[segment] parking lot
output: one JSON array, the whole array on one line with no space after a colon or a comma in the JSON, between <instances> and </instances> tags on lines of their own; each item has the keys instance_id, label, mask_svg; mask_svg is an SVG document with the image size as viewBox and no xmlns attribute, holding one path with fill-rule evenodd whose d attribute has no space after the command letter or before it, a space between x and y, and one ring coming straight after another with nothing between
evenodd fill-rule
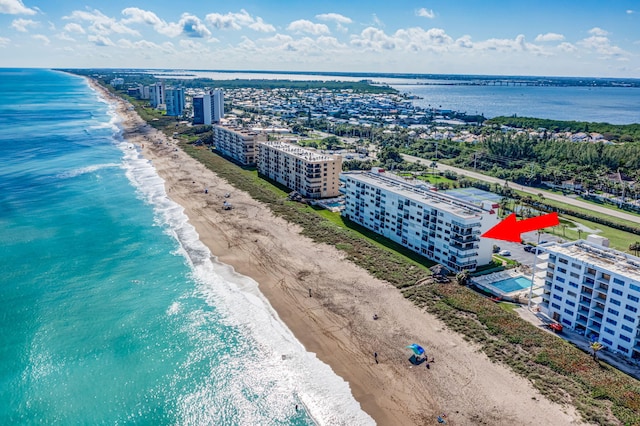
<instances>
[{"instance_id":1,"label":"parking lot","mask_svg":"<svg viewBox=\"0 0 640 426\"><path fill-rule=\"evenodd\" d=\"M504 256L514 260L524 265L532 266L534 261L535 255L533 252L526 252L524 249L525 245L518 243L503 241L496 241L494 244L500 247L500 250L506 250L510 251L510 256ZM538 241L538 231L534 231L522 234L522 238L525 243L532 243L537 244L540 240L540 243L544 242L558 241L562 239L559 237L551 234L541 233Z\"/></svg>"}]
</instances>

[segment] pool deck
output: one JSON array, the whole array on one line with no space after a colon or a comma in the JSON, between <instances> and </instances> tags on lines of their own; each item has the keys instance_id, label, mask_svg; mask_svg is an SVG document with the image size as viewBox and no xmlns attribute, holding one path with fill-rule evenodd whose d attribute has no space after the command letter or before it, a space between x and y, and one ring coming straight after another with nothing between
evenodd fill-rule
<instances>
[{"instance_id":1,"label":"pool deck","mask_svg":"<svg viewBox=\"0 0 640 426\"><path fill-rule=\"evenodd\" d=\"M530 289L529 287L515 290L510 292L506 292L494 286L493 283L494 283L508 279L522 277L531 280L531 275L526 275L518 269L512 269L471 278L471 281L474 285L504 300L511 301L528 300L528 297ZM537 295L534 287L534 296Z\"/></svg>"}]
</instances>

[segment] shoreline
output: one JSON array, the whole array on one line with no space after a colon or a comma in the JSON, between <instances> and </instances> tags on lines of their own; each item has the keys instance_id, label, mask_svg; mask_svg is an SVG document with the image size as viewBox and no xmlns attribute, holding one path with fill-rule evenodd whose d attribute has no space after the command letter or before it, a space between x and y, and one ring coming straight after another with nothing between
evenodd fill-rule
<instances>
[{"instance_id":1,"label":"shoreline","mask_svg":"<svg viewBox=\"0 0 640 426\"><path fill-rule=\"evenodd\" d=\"M151 161L158 175L164 179L167 195L181 206L203 242L219 262L232 266L237 273L250 277L259 283L259 289L285 324L309 352L313 352L338 375L347 381L361 408L382 425L434 424L438 415L446 412L448 424L582 424L573 407L562 407L547 400L525 380L501 365L492 363L477 347L451 332L437 319L406 300L395 287L373 278L365 271L346 261L340 251L330 246L315 243L299 234L298 227L272 215L268 208L234 188L167 140L165 136L148 125L124 101L88 79L90 85L106 100L116 106L116 113L120 116L123 139L138 146L143 156ZM412 366L407 360L410 354L405 346L414 342L421 343L435 360L430 369ZM226 193L230 193L234 210L225 211L220 208ZM378 352L379 364L374 361L373 352ZM381 316L376 322L372 318L373 312Z\"/></svg>"}]
</instances>

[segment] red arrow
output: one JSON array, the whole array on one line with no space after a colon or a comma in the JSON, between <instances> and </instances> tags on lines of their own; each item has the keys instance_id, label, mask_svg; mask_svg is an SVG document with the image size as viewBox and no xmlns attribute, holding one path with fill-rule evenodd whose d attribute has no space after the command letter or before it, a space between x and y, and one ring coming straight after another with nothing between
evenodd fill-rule
<instances>
[{"instance_id":1,"label":"red arrow","mask_svg":"<svg viewBox=\"0 0 640 426\"><path fill-rule=\"evenodd\" d=\"M521 233L523 233L548 227L555 226L560 224L557 212L552 213L519 221L516 221L516 217L514 213L511 214L502 221L480 236L482 237L515 242L521 242Z\"/></svg>"}]
</instances>

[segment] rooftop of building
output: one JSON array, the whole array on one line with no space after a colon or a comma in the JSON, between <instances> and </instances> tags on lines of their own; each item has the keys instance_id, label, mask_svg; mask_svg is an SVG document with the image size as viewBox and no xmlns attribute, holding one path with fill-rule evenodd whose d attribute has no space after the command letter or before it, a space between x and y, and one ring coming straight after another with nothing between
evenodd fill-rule
<instances>
[{"instance_id":1,"label":"rooftop of building","mask_svg":"<svg viewBox=\"0 0 640 426\"><path fill-rule=\"evenodd\" d=\"M351 177L361 182L392 192L421 204L425 204L435 209L445 211L462 218L478 218L493 211L497 217L497 212L491 208L486 209L478 205L467 202L446 194L437 192L430 186L422 184L412 184L381 172L370 171L368 172L343 172L344 177ZM490 201L483 206L493 206Z\"/></svg>"},{"instance_id":2,"label":"rooftop of building","mask_svg":"<svg viewBox=\"0 0 640 426\"><path fill-rule=\"evenodd\" d=\"M323 161L334 161L337 159L335 157L323 154L318 153L298 146L283 142L279 141L268 141L266 142L261 142L261 144L271 147L286 153L290 154L295 157L311 162Z\"/></svg>"},{"instance_id":3,"label":"rooftop of building","mask_svg":"<svg viewBox=\"0 0 640 426\"><path fill-rule=\"evenodd\" d=\"M236 133L243 136L260 136L260 134L245 128L227 125L216 124L213 128L217 128L231 132Z\"/></svg>"},{"instance_id":4,"label":"rooftop of building","mask_svg":"<svg viewBox=\"0 0 640 426\"><path fill-rule=\"evenodd\" d=\"M606 247L584 240L579 240L570 242L562 243L552 242L541 245L549 254L560 254L583 262L588 265L627 277L640 283L640 258L611 248Z\"/></svg>"}]
</instances>

